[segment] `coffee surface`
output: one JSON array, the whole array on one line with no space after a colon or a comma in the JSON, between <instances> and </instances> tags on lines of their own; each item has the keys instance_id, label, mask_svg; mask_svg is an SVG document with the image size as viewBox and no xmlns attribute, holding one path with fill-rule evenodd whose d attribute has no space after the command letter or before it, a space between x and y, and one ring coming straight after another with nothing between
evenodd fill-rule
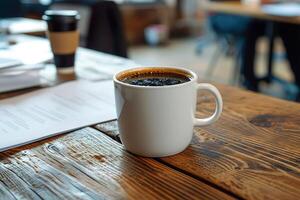
<instances>
[{"instance_id":1,"label":"coffee surface","mask_svg":"<svg viewBox=\"0 0 300 200\"><path fill-rule=\"evenodd\" d=\"M140 74L139 74L127 77L121 81L132 85L145 86L161 86L174 85L184 83L190 81L190 78L186 76L180 74L172 73L144 73Z\"/></svg>"}]
</instances>

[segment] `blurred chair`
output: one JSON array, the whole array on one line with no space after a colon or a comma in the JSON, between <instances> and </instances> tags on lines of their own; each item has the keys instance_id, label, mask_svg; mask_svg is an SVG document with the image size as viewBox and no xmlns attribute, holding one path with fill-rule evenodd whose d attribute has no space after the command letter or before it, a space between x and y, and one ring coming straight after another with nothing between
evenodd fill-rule
<instances>
[{"instance_id":1,"label":"blurred chair","mask_svg":"<svg viewBox=\"0 0 300 200\"><path fill-rule=\"evenodd\" d=\"M8 18L21 17L23 16L22 5L20 1L21 0L0 0L0 18Z\"/></svg>"},{"instance_id":2,"label":"blurred chair","mask_svg":"<svg viewBox=\"0 0 300 200\"><path fill-rule=\"evenodd\" d=\"M127 48L124 29L123 30L122 16L117 4L111 1L104 1L96 3L92 7L92 11L87 39L86 47L92 49L105 52L114 54L123 57L127 57Z\"/></svg>"},{"instance_id":3,"label":"blurred chair","mask_svg":"<svg viewBox=\"0 0 300 200\"><path fill-rule=\"evenodd\" d=\"M208 67L205 73L205 77L212 77L217 65L217 64L221 57L226 56L231 56L234 62L233 67L233 71L231 80L231 84L240 84L240 67L242 46L243 36L243 32L246 28L247 23L247 19L243 18L239 19L234 16L229 15L225 14L208 14L207 21L205 25L205 35L199 39L196 49L197 53L202 53L203 49L208 45L215 44L218 46L217 47L209 61ZM240 20L243 21L240 26ZM225 22L221 21L225 19ZM246 24L243 26L242 24Z\"/></svg>"},{"instance_id":4,"label":"blurred chair","mask_svg":"<svg viewBox=\"0 0 300 200\"><path fill-rule=\"evenodd\" d=\"M121 13L118 6L115 2L111 1L87 1L87 2L75 0L76 1L56 2L51 5L51 9L60 9L77 10L81 17L79 25L79 28L81 36L81 46L91 49L115 55L123 57L127 57L127 46L126 42L125 35L123 28Z\"/></svg>"}]
</instances>

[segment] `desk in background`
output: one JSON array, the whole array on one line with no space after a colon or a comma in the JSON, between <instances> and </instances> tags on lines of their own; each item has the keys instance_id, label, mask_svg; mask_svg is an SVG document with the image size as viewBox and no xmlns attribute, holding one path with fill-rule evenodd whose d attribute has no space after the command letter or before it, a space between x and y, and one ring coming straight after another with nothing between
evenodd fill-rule
<instances>
[{"instance_id":1,"label":"desk in background","mask_svg":"<svg viewBox=\"0 0 300 200\"><path fill-rule=\"evenodd\" d=\"M267 76L262 79L268 82L270 82L274 79L272 75L273 62L274 42L276 35L276 22L281 22L286 23L295 24L300 26L300 16L296 17L290 17L276 16L268 14L269 13L264 12L261 6L253 6L245 5L239 2L232 2L228 1L226 2L209 2L205 3L204 8L205 11L211 12L224 13L236 15L247 16L258 19L265 20L268 22L268 31L267 35L269 39L269 50L267 64L268 68L268 72Z\"/></svg>"},{"instance_id":2,"label":"desk in background","mask_svg":"<svg viewBox=\"0 0 300 200\"><path fill-rule=\"evenodd\" d=\"M205 3L203 8L205 11L214 12L218 12L232 14L239 15L248 16L259 19L272 21L277 22L283 22L287 23L298 24L300 25L300 16L298 17L287 17L270 15L263 11L262 7L260 6L254 6L244 5L239 2L234 1L236 2L226 1L228 2L209 2Z\"/></svg>"}]
</instances>

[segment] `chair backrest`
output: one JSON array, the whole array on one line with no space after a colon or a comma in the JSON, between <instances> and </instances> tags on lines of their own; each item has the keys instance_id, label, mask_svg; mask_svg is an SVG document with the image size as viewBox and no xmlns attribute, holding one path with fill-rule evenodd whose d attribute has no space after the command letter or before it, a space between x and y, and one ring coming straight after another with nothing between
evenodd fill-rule
<instances>
[{"instance_id":1,"label":"chair backrest","mask_svg":"<svg viewBox=\"0 0 300 200\"><path fill-rule=\"evenodd\" d=\"M80 16L79 29L81 36L81 46L91 49L115 55L123 57L127 57L127 49L126 40L124 34L122 19L120 10L115 2L109 1L84 2L76 1L65 1L61 3L58 2L51 5L50 9L78 10Z\"/></svg>"},{"instance_id":2,"label":"chair backrest","mask_svg":"<svg viewBox=\"0 0 300 200\"><path fill-rule=\"evenodd\" d=\"M0 0L0 18L6 18L21 17L23 16L22 5L20 1L21 0Z\"/></svg>"},{"instance_id":3,"label":"chair backrest","mask_svg":"<svg viewBox=\"0 0 300 200\"><path fill-rule=\"evenodd\" d=\"M87 42L87 48L88 48L104 52L109 53L123 57L127 57L127 46L125 36L125 32L123 28L123 23L121 13L118 6L115 2L111 1L99 1L92 6L92 12L90 24L88 33Z\"/></svg>"}]
</instances>

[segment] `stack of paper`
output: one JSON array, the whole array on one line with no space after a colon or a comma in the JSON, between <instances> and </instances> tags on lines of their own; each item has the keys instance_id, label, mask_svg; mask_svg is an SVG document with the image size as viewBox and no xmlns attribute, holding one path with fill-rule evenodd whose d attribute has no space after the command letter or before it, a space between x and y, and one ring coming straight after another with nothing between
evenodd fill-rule
<instances>
[{"instance_id":1,"label":"stack of paper","mask_svg":"<svg viewBox=\"0 0 300 200\"><path fill-rule=\"evenodd\" d=\"M52 59L52 54L50 49L49 44L46 40L42 39L34 39L33 41L17 43L16 45L12 45L5 49L0 49L0 92L5 92L13 90L22 89L30 87L37 86L41 84L42 78L40 75L40 71L45 65L39 63L44 63Z\"/></svg>"},{"instance_id":2,"label":"stack of paper","mask_svg":"<svg viewBox=\"0 0 300 200\"><path fill-rule=\"evenodd\" d=\"M42 82L40 74L41 69L43 69L45 65L40 64L38 65L24 65L13 67L6 67L0 68L0 92L4 92L31 87L40 85Z\"/></svg>"},{"instance_id":3,"label":"stack of paper","mask_svg":"<svg viewBox=\"0 0 300 200\"><path fill-rule=\"evenodd\" d=\"M3 69L5 69L17 66L22 64L22 62L21 61L17 59L7 58L0 58L0 70Z\"/></svg>"}]
</instances>

